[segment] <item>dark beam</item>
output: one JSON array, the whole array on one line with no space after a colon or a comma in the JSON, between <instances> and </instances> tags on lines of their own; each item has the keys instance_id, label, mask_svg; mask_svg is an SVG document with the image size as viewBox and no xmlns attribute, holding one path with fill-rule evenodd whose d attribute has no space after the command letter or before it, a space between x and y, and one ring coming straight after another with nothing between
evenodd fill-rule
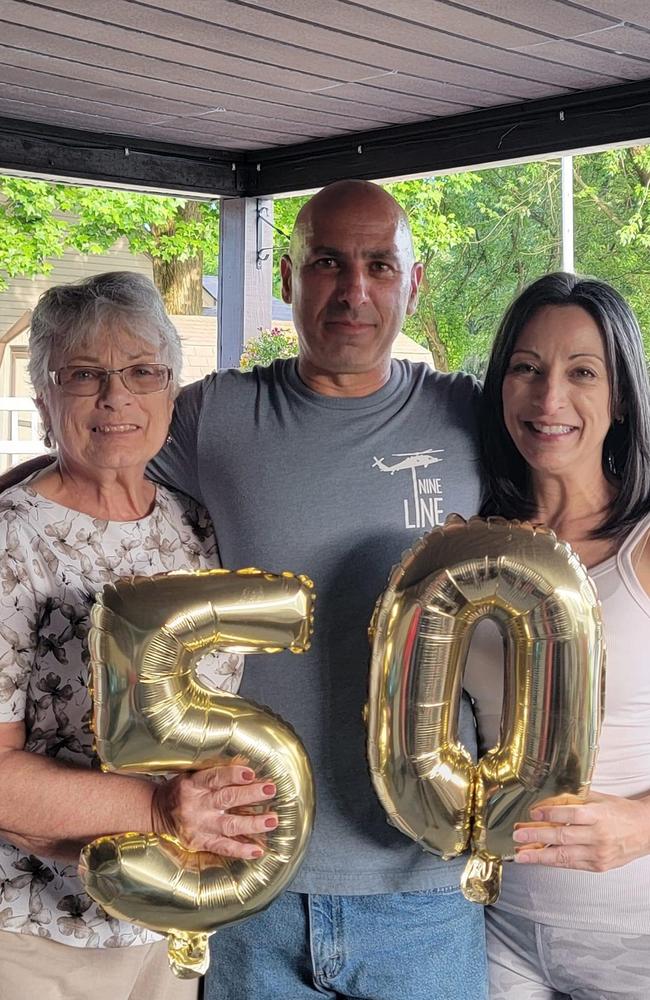
<instances>
[{"instance_id":1,"label":"dark beam","mask_svg":"<svg viewBox=\"0 0 650 1000\"><path fill-rule=\"evenodd\" d=\"M19 171L56 177L78 178L85 181L185 192L234 196L243 194L239 165L242 160L241 154L222 150L167 144L129 137L66 129L0 117L0 171Z\"/></svg>"},{"instance_id":2,"label":"dark beam","mask_svg":"<svg viewBox=\"0 0 650 1000\"><path fill-rule=\"evenodd\" d=\"M322 186L340 178L372 179L444 170L613 143L650 138L650 79L638 83L480 111L462 115L346 136L246 154L247 168L244 184L248 195L274 194Z\"/></svg>"},{"instance_id":3,"label":"dark beam","mask_svg":"<svg viewBox=\"0 0 650 1000\"><path fill-rule=\"evenodd\" d=\"M650 79L638 83L474 112L467 114L295 145L243 152L168 144L127 137L72 130L0 117L0 170L14 170L111 184L229 196L257 196L313 188L344 177L370 179L445 170L531 156L540 156L581 148L650 138Z\"/></svg>"}]
</instances>

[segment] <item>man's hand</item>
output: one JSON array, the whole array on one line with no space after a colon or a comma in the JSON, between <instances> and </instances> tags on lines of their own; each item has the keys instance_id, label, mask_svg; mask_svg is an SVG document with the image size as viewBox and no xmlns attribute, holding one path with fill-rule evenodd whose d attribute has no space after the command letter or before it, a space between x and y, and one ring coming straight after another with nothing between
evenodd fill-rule
<instances>
[{"instance_id":1,"label":"man's hand","mask_svg":"<svg viewBox=\"0 0 650 1000\"><path fill-rule=\"evenodd\" d=\"M176 837L185 848L194 851L207 851L226 856L247 859L258 858L264 853L259 841L260 835L270 832L278 826L277 814L273 813L246 812L250 807L267 801L276 794L275 784L255 782L255 773L246 766L234 764L215 767L179 775L157 786L153 796L152 815L154 833Z\"/></svg>"},{"instance_id":2,"label":"man's hand","mask_svg":"<svg viewBox=\"0 0 650 1000\"><path fill-rule=\"evenodd\" d=\"M516 846L515 862L544 865L597 872L607 871L621 866L650 852L650 796L633 799L591 792L583 803L569 802L560 797L531 809L531 823L516 824L513 836Z\"/></svg>"},{"instance_id":3,"label":"man's hand","mask_svg":"<svg viewBox=\"0 0 650 1000\"><path fill-rule=\"evenodd\" d=\"M0 476L0 493L22 482L30 476L51 464L56 458L51 454L45 454L25 461L9 469Z\"/></svg>"}]
</instances>

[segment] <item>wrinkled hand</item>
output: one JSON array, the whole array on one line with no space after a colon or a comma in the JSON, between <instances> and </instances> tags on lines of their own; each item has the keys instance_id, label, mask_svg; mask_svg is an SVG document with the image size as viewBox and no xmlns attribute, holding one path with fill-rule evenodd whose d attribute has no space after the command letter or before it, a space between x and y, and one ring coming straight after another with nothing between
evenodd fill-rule
<instances>
[{"instance_id":1,"label":"wrinkled hand","mask_svg":"<svg viewBox=\"0 0 650 1000\"><path fill-rule=\"evenodd\" d=\"M559 797L537 806L531 812L531 822L516 825L513 835L516 849L515 861L519 863L535 864L597 872L607 871L621 866L650 852L650 797L633 799L591 792L583 803L576 804L573 797Z\"/></svg>"},{"instance_id":2,"label":"wrinkled hand","mask_svg":"<svg viewBox=\"0 0 650 1000\"><path fill-rule=\"evenodd\" d=\"M254 838L275 829L278 823L277 814L253 812L250 807L267 801L276 794L276 786L269 782L256 782L254 772L248 767L236 763L182 774L156 786L152 802L153 829L155 833L176 837L186 849L197 851L206 851L231 857L247 859L260 857L263 853L262 846Z\"/></svg>"}]
</instances>

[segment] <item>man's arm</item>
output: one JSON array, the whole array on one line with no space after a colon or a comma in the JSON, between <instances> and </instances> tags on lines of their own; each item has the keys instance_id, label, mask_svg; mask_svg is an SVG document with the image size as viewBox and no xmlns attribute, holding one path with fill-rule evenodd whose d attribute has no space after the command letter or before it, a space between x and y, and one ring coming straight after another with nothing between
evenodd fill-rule
<instances>
[{"instance_id":1,"label":"man's arm","mask_svg":"<svg viewBox=\"0 0 650 1000\"><path fill-rule=\"evenodd\" d=\"M25 461L11 468L0 476L0 493L22 482L35 473L46 467L54 461L56 457L53 453L48 453Z\"/></svg>"},{"instance_id":2,"label":"man's arm","mask_svg":"<svg viewBox=\"0 0 650 1000\"><path fill-rule=\"evenodd\" d=\"M199 502L204 504L199 482L198 457L198 440L199 424L206 380L193 383L181 390L175 401L174 410L168 441L147 466L147 475L153 480L189 495ZM215 433L220 432L215 427Z\"/></svg>"}]
</instances>

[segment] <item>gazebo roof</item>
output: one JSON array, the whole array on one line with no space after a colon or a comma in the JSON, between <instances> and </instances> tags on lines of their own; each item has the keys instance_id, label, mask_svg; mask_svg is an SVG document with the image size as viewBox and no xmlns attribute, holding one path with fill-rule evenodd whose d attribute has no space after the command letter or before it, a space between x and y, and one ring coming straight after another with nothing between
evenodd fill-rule
<instances>
[{"instance_id":1,"label":"gazebo roof","mask_svg":"<svg viewBox=\"0 0 650 1000\"><path fill-rule=\"evenodd\" d=\"M609 143L641 140L650 136L650 6L643 0L413 0L406 5L387 0L139 0L0 0L0 169L84 178L90 181L229 195L267 194L314 187L341 176L378 177L447 169Z\"/></svg>"}]
</instances>

